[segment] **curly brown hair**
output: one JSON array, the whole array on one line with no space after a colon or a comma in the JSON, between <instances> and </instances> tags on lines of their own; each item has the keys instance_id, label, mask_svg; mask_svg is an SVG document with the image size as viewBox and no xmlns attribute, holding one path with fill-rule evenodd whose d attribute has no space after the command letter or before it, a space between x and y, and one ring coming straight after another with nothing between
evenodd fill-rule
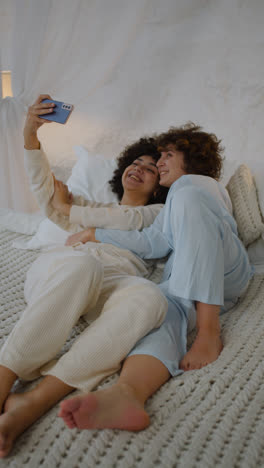
<instances>
[{"instance_id":1,"label":"curly brown hair","mask_svg":"<svg viewBox=\"0 0 264 468\"><path fill-rule=\"evenodd\" d=\"M157 136L158 149L162 151L167 149L169 145L173 145L176 150L182 152L184 157L184 169L187 174L195 174L208 176L218 180L220 179L224 159L221 154L224 148L221 145L221 140L218 140L215 134L203 132L202 127L190 122L180 127L172 127L167 131Z\"/></svg>"},{"instance_id":2,"label":"curly brown hair","mask_svg":"<svg viewBox=\"0 0 264 468\"><path fill-rule=\"evenodd\" d=\"M114 172L113 177L109 182L110 185L113 192L117 194L119 201L122 198L124 191L122 184L122 177L124 170L138 158L141 156L146 155L150 156L157 162L160 157L160 153L157 148L156 137L143 137L137 141L125 147L121 154L119 156L117 161L118 167ZM148 202L147 204L165 203L168 190L166 187L159 186Z\"/></svg>"}]
</instances>

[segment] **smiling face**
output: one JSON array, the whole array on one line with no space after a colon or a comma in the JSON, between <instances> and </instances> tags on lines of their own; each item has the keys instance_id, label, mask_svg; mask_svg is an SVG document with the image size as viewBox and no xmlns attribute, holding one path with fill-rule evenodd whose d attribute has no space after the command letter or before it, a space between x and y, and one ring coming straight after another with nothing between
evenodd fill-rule
<instances>
[{"instance_id":1,"label":"smiling face","mask_svg":"<svg viewBox=\"0 0 264 468\"><path fill-rule=\"evenodd\" d=\"M160 178L160 185L167 187L169 187L178 179L183 175L187 174L184 168L184 156L182 152L175 149L173 145L168 145L167 148L161 151L161 156L157 163L157 167L159 172Z\"/></svg>"},{"instance_id":2,"label":"smiling face","mask_svg":"<svg viewBox=\"0 0 264 468\"><path fill-rule=\"evenodd\" d=\"M159 183L159 177L158 170L156 165L156 161L150 156L146 155L142 155L136 159L133 163L126 168L122 176L122 184L125 191L135 191L143 196L150 198L158 187Z\"/></svg>"}]
</instances>

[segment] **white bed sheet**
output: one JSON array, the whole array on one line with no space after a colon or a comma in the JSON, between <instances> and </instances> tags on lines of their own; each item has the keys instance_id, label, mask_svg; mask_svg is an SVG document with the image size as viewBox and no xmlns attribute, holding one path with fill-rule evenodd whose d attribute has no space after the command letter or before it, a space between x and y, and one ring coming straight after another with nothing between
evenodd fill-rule
<instances>
[{"instance_id":1,"label":"white bed sheet","mask_svg":"<svg viewBox=\"0 0 264 468\"><path fill-rule=\"evenodd\" d=\"M40 466L44 468L84 468L95 466L111 468L151 468L155 466L163 466L167 468L181 468L192 467L199 468L228 467L253 468L264 465L264 450L263 363L264 355L263 346L264 326L263 317L264 275L255 275L247 292L231 312L221 317L224 349L217 361L211 365L197 371L190 372L169 381L147 402L146 407L151 419L151 426L140 433L114 430L86 431L69 430L57 416L58 405L53 408L19 438L14 449L8 458L0 460L0 468L35 468ZM12 329L24 309L23 288L26 271L39 253L36 251L24 251L12 249L11 244L15 238L26 236L0 230L0 343L2 344ZM81 319L65 346L64 353L87 324ZM30 389L30 384L19 381L13 390L22 392ZM112 384L117 376L113 376L102 383L102 387ZM188 340L190 345L193 338L191 335Z\"/></svg>"}]
</instances>

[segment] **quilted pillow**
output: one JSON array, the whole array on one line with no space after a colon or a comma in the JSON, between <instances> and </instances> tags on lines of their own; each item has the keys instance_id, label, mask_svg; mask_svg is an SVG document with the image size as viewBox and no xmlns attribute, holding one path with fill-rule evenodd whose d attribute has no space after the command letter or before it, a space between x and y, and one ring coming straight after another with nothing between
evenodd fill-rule
<instances>
[{"instance_id":1,"label":"quilted pillow","mask_svg":"<svg viewBox=\"0 0 264 468\"><path fill-rule=\"evenodd\" d=\"M264 226L259 206L255 181L250 170L246 165L242 164L237 169L232 177L226 187L229 193L233 207L233 214L237 222L238 232L241 239L246 247L260 237L264 231Z\"/></svg>"}]
</instances>

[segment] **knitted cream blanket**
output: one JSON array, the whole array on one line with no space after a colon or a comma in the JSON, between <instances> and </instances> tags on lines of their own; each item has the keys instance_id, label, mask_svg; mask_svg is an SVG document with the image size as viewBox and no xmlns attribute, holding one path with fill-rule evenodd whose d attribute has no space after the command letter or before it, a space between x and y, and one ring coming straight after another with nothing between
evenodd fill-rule
<instances>
[{"instance_id":1,"label":"knitted cream blanket","mask_svg":"<svg viewBox=\"0 0 264 468\"><path fill-rule=\"evenodd\" d=\"M24 433L17 442L10 456L0 461L0 467L33 468L41 467L52 468L91 468L96 467L115 468L150 468L155 466L170 468L205 468L209 467L240 468L254 468L264 466L264 363L264 275L258 275L253 278L247 292L236 307L222 318L224 349L216 362L198 371L192 371L171 380L160 389L147 403L146 408L152 418L150 427L139 433L131 433L117 430L85 431L69 430L57 415L58 407L54 408ZM18 319L25 306L23 295L23 287L26 271L39 252L16 250L10 247L13 240L24 236L1 230L0 235L0 303L1 325L0 340L2 344ZM86 325L81 319L67 343L65 349ZM30 385L19 381L15 391L24 391ZM113 382L116 376L112 376L100 386L104 387Z\"/></svg>"}]
</instances>

